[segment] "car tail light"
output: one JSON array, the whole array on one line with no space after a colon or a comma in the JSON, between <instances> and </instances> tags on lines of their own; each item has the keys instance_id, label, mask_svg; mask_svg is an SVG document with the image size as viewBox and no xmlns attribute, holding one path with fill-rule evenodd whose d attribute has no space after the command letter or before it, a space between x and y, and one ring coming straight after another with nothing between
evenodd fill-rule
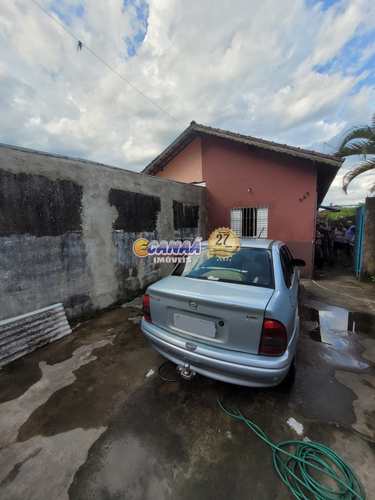
<instances>
[{"instance_id":1,"label":"car tail light","mask_svg":"<svg viewBox=\"0 0 375 500\"><path fill-rule=\"evenodd\" d=\"M143 297L143 316L145 321L152 322L150 307L150 296L147 294L146 293Z\"/></svg>"},{"instance_id":2,"label":"car tail light","mask_svg":"<svg viewBox=\"0 0 375 500\"><path fill-rule=\"evenodd\" d=\"M264 319L263 323L262 334L259 349L259 354L267 356L278 356L282 355L285 351L287 347L287 335L286 330L283 324L278 321L271 319Z\"/></svg>"}]
</instances>

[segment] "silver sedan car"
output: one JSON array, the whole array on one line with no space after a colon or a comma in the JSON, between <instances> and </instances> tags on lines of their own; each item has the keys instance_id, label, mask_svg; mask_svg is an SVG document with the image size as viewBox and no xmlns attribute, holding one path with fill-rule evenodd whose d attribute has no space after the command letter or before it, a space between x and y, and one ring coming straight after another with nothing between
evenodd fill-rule
<instances>
[{"instance_id":1,"label":"silver sedan car","mask_svg":"<svg viewBox=\"0 0 375 500\"><path fill-rule=\"evenodd\" d=\"M268 387L280 384L294 366L299 330L298 300L299 282L298 266L306 265L303 260L293 258L287 246L283 242L261 239L242 239L240 249L228 260L210 256L206 244L203 245L201 254L189 258L186 263L178 265L171 275L149 286L144 297L144 316L141 323L142 331L159 353L177 365L182 376L189 378L196 373L218 380L241 385L257 387Z\"/></svg>"}]
</instances>

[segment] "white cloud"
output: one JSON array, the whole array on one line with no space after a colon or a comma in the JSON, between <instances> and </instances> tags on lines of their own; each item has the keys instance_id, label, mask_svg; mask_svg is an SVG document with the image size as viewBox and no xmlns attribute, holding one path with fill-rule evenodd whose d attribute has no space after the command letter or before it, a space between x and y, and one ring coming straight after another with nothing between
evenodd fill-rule
<instances>
[{"instance_id":1,"label":"white cloud","mask_svg":"<svg viewBox=\"0 0 375 500\"><path fill-rule=\"evenodd\" d=\"M117 71L175 118L171 119L110 71L85 50L77 51L74 41L31 2L17 0L0 4L0 141L74 155L138 170L154 157L192 120L296 145L325 149L324 143L334 144L342 130L353 124L367 122L375 108L375 90L365 74L343 73L338 69L323 74L315 68L338 56L352 38L371 31L375 26L375 7L371 0L343 0L326 9L320 3L312 6L300 0L237 1L217 0L214 9L211 1L187 2L180 0L151 0L149 4L148 30L134 57L128 57L125 39L134 37L142 24L136 14L143 0L133 0L124 8L123 0L100 2L93 0L59 0L59 14L65 14L68 27ZM368 187L365 180L355 180L347 198L342 193L338 178L329 195L329 201L362 200ZM353 68L369 60L374 49L372 41L358 53L358 61L351 61ZM72 16L72 9L83 5L83 16ZM39 0L47 10L57 2Z\"/></svg>"},{"instance_id":2,"label":"white cloud","mask_svg":"<svg viewBox=\"0 0 375 500\"><path fill-rule=\"evenodd\" d=\"M346 6L343 8L343 2L335 5L330 9L322 19L316 42L309 64L313 65L322 64L328 61L338 53L351 38L364 20L364 12L368 3L361 0L353 0L346 2Z\"/></svg>"},{"instance_id":3,"label":"white cloud","mask_svg":"<svg viewBox=\"0 0 375 500\"><path fill-rule=\"evenodd\" d=\"M342 186L343 177L346 170L345 167L342 172L340 171L331 187L330 191L326 198L325 203L330 205L330 203L348 205L364 201L366 196L371 196L370 189L374 183L375 179L374 175L370 173L364 174L353 180L348 189L348 193L346 195L343 191Z\"/></svg>"}]
</instances>

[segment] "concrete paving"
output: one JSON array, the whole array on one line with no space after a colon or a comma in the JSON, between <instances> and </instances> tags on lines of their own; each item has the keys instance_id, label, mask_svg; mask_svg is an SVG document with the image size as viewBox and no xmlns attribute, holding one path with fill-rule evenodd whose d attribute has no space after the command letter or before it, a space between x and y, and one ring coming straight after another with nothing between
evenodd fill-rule
<instances>
[{"instance_id":1,"label":"concrete paving","mask_svg":"<svg viewBox=\"0 0 375 500\"><path fill-rule=\"evenodd\" d=\"M274 441L308 438L326 443L341 455L356 471L366 490L368 498L375 497L375 311L374 285L364 286L349 278L324 277L316 283L305 281L302 306L303 326L298 354L298 367L294 385L264 390L257 390L224 384L197 376L193 381L162 382L157 373L163 359L147 345L138 328L140 313L138 301L105 313L76 327L72 336L13 363L0 372L0 498L8 500L117 499L135 500L280 499L291 497L274 472L270 449L242 425L226 417L217 406L217 397L230 406L237 406L264 429ZM286 422L292 417L304 427L301 436ZM173 367L166 365L162 375L173 380L176 376Z\"/></svg>"}]
</instances>

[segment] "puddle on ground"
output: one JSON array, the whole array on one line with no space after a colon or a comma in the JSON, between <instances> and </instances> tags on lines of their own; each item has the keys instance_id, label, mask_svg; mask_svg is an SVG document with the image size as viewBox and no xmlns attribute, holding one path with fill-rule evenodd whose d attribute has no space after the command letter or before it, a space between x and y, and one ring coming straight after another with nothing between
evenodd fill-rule
<instances>
[{"instance_id":1,"label":"puddle on ground","mask_svg":"<svg viewBox=\"0 0 375 500\"><path fill-rule=\"evenodd\" d=\"M303 328L313 340L321 343L331 348L321 352L323 357L338 366L347 368L362 369L368 368L369 364L362 358L361 354L364 349L360 342L360 338L361 334L368 336L375 332L375 315L365 313L351 312L344 308L321 303L314 301L304 305L302 308L302 316Z\"/></svg>"}]
</instances>

